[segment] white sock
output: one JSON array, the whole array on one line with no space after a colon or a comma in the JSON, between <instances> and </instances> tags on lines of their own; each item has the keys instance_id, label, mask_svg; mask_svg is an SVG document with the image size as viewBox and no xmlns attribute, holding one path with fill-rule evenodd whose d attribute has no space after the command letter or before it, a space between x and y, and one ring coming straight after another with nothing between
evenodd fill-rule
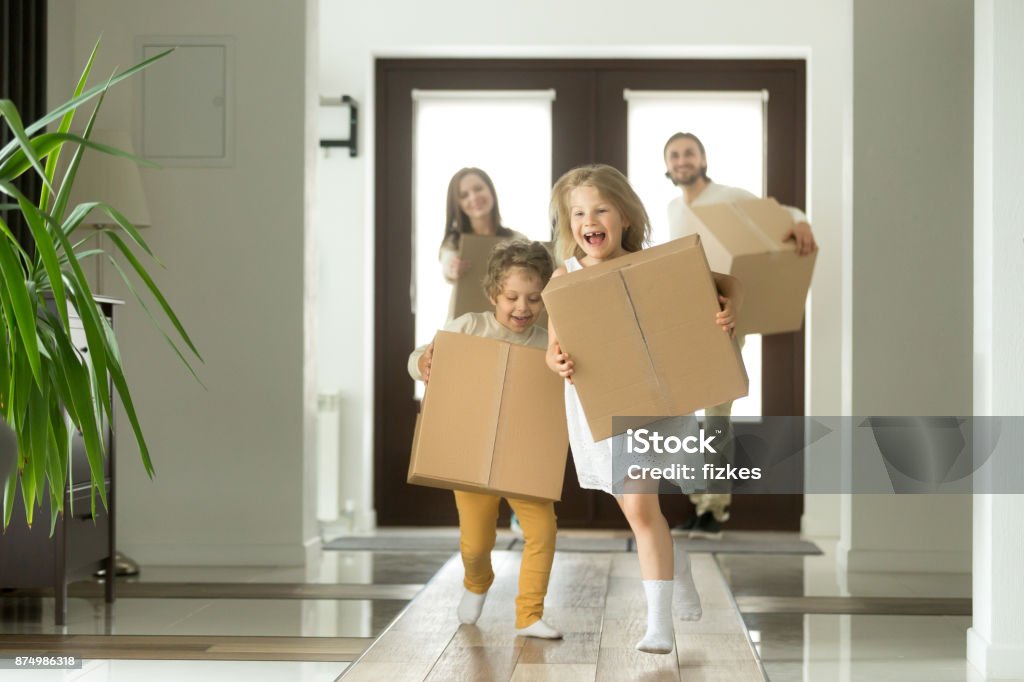
<instances>
[{"instance_id":1,"label":"white sock","mask_svg":"<svg viewBox=\"0 0 1024 682\"><path fill-rule=\"evenodd\" d=\"M674 630L672 622L672 597L674 581L670 580L644 580L643 584L646 596L648 622L646 635L636 644L636 649L649 653L667 654L671 652L674 646Z\"/></svg>"},{"instance_id":2,"label":"white sock","mask_svg":"<svg viewBox=\"0 0 1024 682\"><path fill-rule=\"evenodd\" d=\"M561 639L563 636L561 632L547 624L542 620L539 619L527 627L515 629L518 636L542 638L543 639Z\"/></svg>"},{"instance_id":3,"label":"white sock","mask_svg":"<svg viewBox=\"0 0 1024 682\"><path fill-rule=\"evenodd\" d=\"M673 608L676 618L685 621L696 621L702 618L702 607L700 597L693 580L692 569L689 554L676 542L674 560L677 586L679 589L675 590L673 598Z\"/></svg>"},{"instance_id":4,"label":"white sock","mask_svg":"<svg viewBox=\"0 0 1024 682\"><path fill-rule=\"evenodd\" d=\"M459 622L463 624L472 625L476 623L480 616L488 593L478 594L465 589L463 595L458 606L457 613Z\"/></svg>"}]
</instances>

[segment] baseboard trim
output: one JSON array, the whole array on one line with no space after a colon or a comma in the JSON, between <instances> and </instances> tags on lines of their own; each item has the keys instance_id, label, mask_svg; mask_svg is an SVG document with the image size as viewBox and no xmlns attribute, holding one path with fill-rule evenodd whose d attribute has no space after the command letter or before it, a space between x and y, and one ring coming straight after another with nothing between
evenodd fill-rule
<instances>
[{"instance_id":1,"label":"baseboard trim","mask_svg":"<svg viewBox=\"0 0 1024 682\"><path fill-rule=\"evenodd\" d=\"M308 566L315 565L319 557L323 550L323 542L321 537L317 535L306 540L304 548L304 565Z\"/></svg>"},{"instance_id":2,"label":"baseboard trim","mask_svg":"<svg viewBox=\"0 0 1024 682\"><path fill-rule=\"evenodd\" d=\"M967 632L967 660L973 667L987 679L1024 679L1024 645L1012 646L995 646L988 642L975 628L971 627Z\"/></svg>"},{"instance_id":3,"label":"baseboard trim","mask_svg":"<svg viewBox=\"0 0 1024 682\"><path fill-rule=\"evenodd\" d=\"M852 549L840 542L836 549L838 565L849 572L918 573L970 573L972 569L972 553L968 550L911 551L903 550L878 550Z\"/></svg>"},{"instance_id":4,"label":"baseboard trim","mask_svg":"<svg viewBox=\"0 0 1024 682\"><path fill-rule=\"evenodd\" d=\"M356 512L354 523L355 532L360 533L366 533L373 532L377 527L377 515L375 509L364 509Z\"/></svg>"},{"instance_id":5,"label":"baseboard trim","mask_svg":"<svg viewBox=\"0 0 1024 682\"><path fill-rule=\"evenodd\" d=\"M805 514L801 516L801 536L826 539L837 539L839 536L839 530L838 523L833 520L824 520Z\"/></svg>"}]
</instances>

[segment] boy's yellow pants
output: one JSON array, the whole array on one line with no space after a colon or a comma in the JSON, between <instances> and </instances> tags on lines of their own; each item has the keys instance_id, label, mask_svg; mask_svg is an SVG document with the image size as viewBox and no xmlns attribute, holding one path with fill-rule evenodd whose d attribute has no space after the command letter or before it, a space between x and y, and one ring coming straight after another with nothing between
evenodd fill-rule
<instances>
[{"instance_id":1,"label":"boy's yellow pants","mask_svg":"<svg viewBox=\"0 0 1024 682\"><path fill-rule=\"evenodd\" d=\"M519 575L519 588L516 600L516 628L527 627L541 618L555 549L556 519L552 502L543 502L512 498L506 498L518 518L523 531L525 544ZM490 554L496 542L496 526L501 498L494 495L461 491L454 491L460 522L460 545L465 574L464 585L467 590L479 594L487 592L494 580Z\"/></svg>"}]
</instances>

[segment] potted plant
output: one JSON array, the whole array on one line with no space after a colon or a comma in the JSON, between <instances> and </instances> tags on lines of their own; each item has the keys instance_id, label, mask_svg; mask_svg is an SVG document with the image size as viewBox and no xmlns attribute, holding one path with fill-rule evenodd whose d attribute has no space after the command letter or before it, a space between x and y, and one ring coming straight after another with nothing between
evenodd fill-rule
<instances>
[{"instance_id":1,"label":"potted plant","mask_svg":"<svg viewBox=\"0 0 1024 682\"><path fill-rule=\"evenodd\" d=\"M85 89L98 47L97 41L70 100L26 127L11 100L0 100L0 118L14 136L0 152L0 208L19 211L30 231L34 254L24 248L0 219L0 416L17 439L16 463L0 475L4 488L3 528L9 524L19 483L28 523L32 523L34 509L48 488L52 529L63 508L72 435L76 429L82 434L89 463L93 512L97 495L106 506L103 466L104 449L101 431L104 418L113 418L113 392L120 398L137 441L145 470L151 477L154 469L124 374L115 334L95 303L82 266L83 258L108 258L145 311L150 312L132 280L140 281L173 327L173 335L186 346L188 353L201 360L200 354L135 251L157 260L137 229L114 207L98 201L69 206L69 197L85 147L147 163L119 150L89 140L105 91L170 53L161 53L109 78L104 83ZM91 248L76 230L93 208L107 213L113 226L103 229L109 248ZM13 181L24 173L37 173L43 181L40 196L33 201L17 188ZM79 316L89 347L88 359L71 341L69 308ZM70 133L73 119L87 105L91 107L82 133ZM161 333L195 377L191 365L171 335ZM72 154L64 172L58 173L58 156L66 151ZM60 119L56 130L48 133L45 126ZM126 268L113 257L118 253Z\"/></svg>"}]
</instances>

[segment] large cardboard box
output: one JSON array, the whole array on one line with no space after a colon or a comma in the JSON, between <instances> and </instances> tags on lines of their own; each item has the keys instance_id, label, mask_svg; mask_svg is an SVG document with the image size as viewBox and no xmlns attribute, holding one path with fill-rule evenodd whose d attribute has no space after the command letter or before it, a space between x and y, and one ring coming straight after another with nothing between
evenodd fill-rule
<instances>
[{"instance_id":1,"label":"large cardboard box","mask_svg":"<svg viewBox=\"0 0 1024 682\"><path fill-rule=\"evenodd\" d=\"M468 312L485 312L494 310L494 306L488 299L483 289L482 282L486 274L488 258L492 249L504 239L499 237L465 234L460 237L458 254L459 258L469 262L470 268L454 283L450 301L449 318L453 319Z\"/></svg>"},{"instance_id":2,"label":"large cardboard box","mask_svg":"<svg viewBox=\"0 0 1024 682\"><path fill-rule=\"evenodd\" d=\"M440 331L435 338L431 373L414 436L408 479L411 484L554 501L560 500L568 448L562 380L546 366L542 350L480 337Z\"/></svg>"},{"instance_id":3,"label":"large cardboard box","mask_svg":"<svg viewBox=\"0 0 1024 682\"><path fill-rule=\"evenodd\" d=\"M782 238L793 225L792 215L774 200L769 198L722 204L692 207L693 212L704 225L698 228L711 270L733 275L743 283L744 300L737 326L737 334L770 334L797 331L802 324L807 293L810 286L816 255L797 256L793 241L783 242Z\"/></svg>"},{"instance_id":4,"label":"large cardboard box","mask_svg":"<svg viewBox=\"0 0 1024 682\"><path fill-rule=\"evenodd\" d=\"M471 234L465 234L460 237L458 257L470 263L469 269L454 283L449 308L449 320L468 312L486 312L494 310L494 304L491 303L483 289L482 283L487 273L487 265L491 252L496 245L509 239L505 237L486 236ZM546 326L547 319L543 312L537 323ZM552 253L552 244L545 242L541 243Z\"/></svg>"},{"instance_id":5,"label":"large cardboard box","mask_svg":"<svg viewBox=\"0 0 1024 682\"><path fill-rule=\"evenodd\" d=\"M698 235L692 235L553 279L542 294L563 351L569 354L575 363L574 382L594 439L600 440L652 420L638 418L682 415L746 395L748 379L737 346L714 321L719 308L717 293ZM613 430L612 417L637 417L637 420L619 419Z\"/></svg>"}]
</instances>

